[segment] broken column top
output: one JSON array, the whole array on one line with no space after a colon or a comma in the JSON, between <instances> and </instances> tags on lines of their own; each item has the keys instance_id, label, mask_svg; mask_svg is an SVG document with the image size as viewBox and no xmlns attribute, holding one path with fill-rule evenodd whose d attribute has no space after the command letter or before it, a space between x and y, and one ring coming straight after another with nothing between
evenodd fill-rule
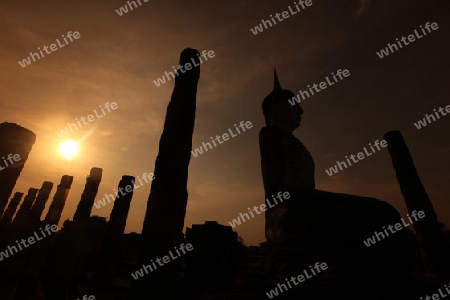
<instances>
[{"instance_id":1,"label":"broken column top","mask_svg":"<svg viewBox=\"0 0 450 300\"><path fill-rule=\"evenodd\" d=\"M63 175L61 179L60 186L61 184L61 188L62 187L70 188L73 181L73 176L65 175Z\"/></svg>"},{"instance_id":2,"label":"broken column top","mask_svg":"<svg viewBox=\"0 0 450 300\"><path fill-rule=\"evenodd\" d=\"M28 193L28 195L36 195L38 193L39 189L35 188L29 188Z\"/></svg>"},{"instance_id":3,"label":"broken column top","mask_svg":"<svg viewBox=\"0 0 450 300\"><path fill-rule=\"evenodd\" d=\"M15 123L4 122L0 124L0 130L2 130L7 129L9 132L17 134L22 134L31 137L33 144L36 139L36 134L30 130Z\"/></svg>"},{"instance_id":4,"label":"broken column top","mask_svg":"<svg viewBox=\"0 0 450 300\"><path fill-rule=\"evenodd\" d=\"M136 177L129 175L123 175L122 177L122 181L130 182L136 179L134 178Z\"/></svg>"},{"instance_id":5,"label":"broken column top","mask_svg":"<svg viewBox=\"0 0 450 300\"><path fill-rule=\"evenodd\" d=\"M21 198L24 194L25 193L19 192L15 192L14 196L12 197L15 198Z\"/></svg>"},{"instance_id":6,"label":"broken column top","mask_svg":"<svg viewBox=\"0 0 450 300\"><path fill-rule=\"evenodd\" d=\"M101 168L93 167L95 168L91 168L89 177L92 179L97 179L95 180L101 181L102 177L102 168Z\"/></svg>"},{"instance_id":7,"label":"broken column top","mask_svg":"<svg viewBox=\"0 0 450 300\"><path fill-rule=\"evenodd\" d=\"M41 189L50 189L50 191L53 187L53 183L48 181L44 181L41 187Z\"/></svg>"}]
</instances>

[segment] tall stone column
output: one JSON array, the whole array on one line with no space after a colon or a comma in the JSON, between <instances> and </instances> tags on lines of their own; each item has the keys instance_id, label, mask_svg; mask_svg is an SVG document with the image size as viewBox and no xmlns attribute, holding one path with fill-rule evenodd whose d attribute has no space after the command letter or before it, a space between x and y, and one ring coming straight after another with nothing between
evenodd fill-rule
<instances>
[{"instance_id":1,"label":"tall stone column","mask_svg":"<svg viewBox=\"0 0 450 300\"><path fill-rule=\"evenodd\" d=\"M0 159L0 215L2 215L17 181L36 139L36 135L31 131L16 124L4 122L0 124L0 158L4 157L4 159ZM20 160L16 161L17 157Z\"/></svg>"},{"instance_id":2,"label":"tall stone column","mask_svg":"<svg viewBox=\"0 0 450 300\"><path fill-rule=\"evenodd\" d=\"M424 211L425 217L413 223L423 258L426 269L431 275L440 276L449 276L449 270L448 249L441 229L439 225L437 215L417 172L411 155L403 137L399 131L390 131L383 136L388 143L388 148L400 187L403 196L409 213L411 216L413 211Z\"/></svg>"},{"instance_id":3,"label":"tall stone column","mask_svg":"<svg viewBox=\"0 0 450 300\"><path fill-rule=\"evenodd\" d=\"M37 194L39 190L35 188L29 188L28 193L25 197L14 219L13 224L16 225L20 226L24 226L29 223L28 222L31 214L31 209L36 198Z\"/></svg>"},{"instance_id":4,"label":"tall stone column","mask_svg":"<svg viewBox=\"0 0 450 300\"><path fill-rule=\"evenodd\" d=\"M91 293L96 294L102 282L107 283L107 275L114 276L114 259L120 250L118 247L125 229L130 206L132 200L135 177L126 175L124 175L118 185L118 191L123 190L125 195L118 194L117 196L108 222L107 229L98 258L95 273L94 288Z\"/></svg>"},{"instance_id":5,"label":"tall stone column","mask_svg":"<svg viewBox=\"0 0 450 300\"><path fill-rule=\"evenodd\" d=\"M73 176L63 175L60 183L57 187L57 190L54 196L53 200L51 204L48 212L45 218L44 222L48 224L58 224L68 195L73 181Z\"/></svg>"},{"instance_id":6,"label":"tall stone column","mask_svg":"<svg viewBox=\"0 0 450 300\"><path fill-rule=\"evenodd\" d=\"M0 224L4 225L8 225L10 224L20 202L24 194L20 192L16 192L10 202L1 219Z\"/></svg>"},{"instance_id":7,"label":"tall stone column","mask_svg":"<svg viewBox=\"0 0 450 300\"><path fill-rule=\"evenodd\" d=\"M182 229L183 231L188 195L187 190L188 168L191 155L196 106L197 86L200 74L199 51L189 48L182 51L179 65L184 66L188 63L195 66L190 70L180 74L175 79L175 86L167 109L163 132L159 144L159 152L155 163L154 174L155 178L152 183L143 226L142 237L143 241L139 264L149 264L151 259L161 258L168 255L168 251L181 244L183 239ZM137 295L152 295L156 290L169 299L168 293L173 292L180 270L180 259L170 262L159 269L135 281L134 291L138 293L135 297L145 297Z\"/></svg>"},{"instance_id":8,"label":"tall stone column","mask_svg":"<svg viewBox=\"0 0 450 300\"><path fill-rule=\"evenodd\" d=\"M43 211L50 194L53 187L53 183L48 181L44 181L40 189L33 206L31 210L31 220L33 223L33 225L37 225L39 222Z\"/></svg>"},{"instance_id":9,"label":"tall stone column","mask_svg":"<svg viewBox=\"0 0 450 300\"><path fill-rule=\"evenodd\" d=\"M87 177L86 180L85 188L82 195L76 211L73 218L73 221L76 222L83 220L89 220L93 204L98 191L99 185L101 181L102 175L102 168L92 168L90 171L90 176Z\"/></svg>"}]
</instances>

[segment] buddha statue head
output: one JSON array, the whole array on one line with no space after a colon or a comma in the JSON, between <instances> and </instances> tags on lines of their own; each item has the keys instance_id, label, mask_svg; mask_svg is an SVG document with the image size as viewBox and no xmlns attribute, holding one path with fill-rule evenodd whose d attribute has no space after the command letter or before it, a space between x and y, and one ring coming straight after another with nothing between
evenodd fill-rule
<instances>
[{"instance_id":1,"label":"buddha statue head","mask_svg":"<svg viewBox=\"0 0 450 300\"><path fill-rule=\"evenodd\" d=\"M262 107L266 125L273 125L287 130L291 132L300 126L301 119L304 112L299 103L295 102L292 106L288 99L294 99L295 95L292 91L282 89L275 69L274 70L274 87L272 92L263 100Z\"/></svg>"}]
</instances>

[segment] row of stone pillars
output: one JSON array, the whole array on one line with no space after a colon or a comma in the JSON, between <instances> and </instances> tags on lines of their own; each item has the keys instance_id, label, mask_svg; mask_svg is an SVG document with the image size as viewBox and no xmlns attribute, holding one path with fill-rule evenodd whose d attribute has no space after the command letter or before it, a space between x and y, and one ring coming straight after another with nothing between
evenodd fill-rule
<instances>
[{"instance_id":1,"label":"row of stone pillars","mask_svg":"<svg viewBox=\"0 0 450 300\"><path fill-rule=\"evenodd\" d=\"M92 208L97 194L103 170L99 168L92 168L90 174L87 178L85 187L72 221L68 227L63 229L58 237L53 237L53 243L48 240L35 246L32 253L24 256L23 261L27 261L33 264L28 271L33 270L47 275L59 277L66 282L72 279L83 279L85 275L86 252L82 250L85 243L85 235L87 231ZM17 192L10 202L1 220L3 234L4 242L9 243L14 240L29 236L31 232L36 231L45 224L58 224L73 180L72 176L64 175L61 180L44 221L39 221L53 185L51 182L44 182L40 190L31 188L22 203L13 221L12 218L24 194ZM133 192L131 191L122 196L118 194L112 210L101 250L99 262L96 269L93 290L97 290L105 281L109 265L114 255L119 253L113 251L120 241L125 229ZM124 175L118 187L123 190L129 190L128 186L134 187L135 176ZM33 258L37 258L36 262Z\"/></svg>"}]
</instances>

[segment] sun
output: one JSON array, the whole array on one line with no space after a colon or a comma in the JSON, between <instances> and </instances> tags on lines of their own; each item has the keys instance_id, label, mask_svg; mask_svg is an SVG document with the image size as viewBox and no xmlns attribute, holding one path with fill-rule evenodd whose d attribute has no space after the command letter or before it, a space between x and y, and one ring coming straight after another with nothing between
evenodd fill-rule
<instances>
[{"instance_id":1,"label":"sun","mask_svg":"<svg viewBox=\"0 0 450 300\"><path fill-rule=\"evenodd\" d=\"M79 147L77 142L71 141L70 140L61 144L59 149L60 153L64 156L69 160L70 160L77 154Z\"/></svg>"}]
</instances>

